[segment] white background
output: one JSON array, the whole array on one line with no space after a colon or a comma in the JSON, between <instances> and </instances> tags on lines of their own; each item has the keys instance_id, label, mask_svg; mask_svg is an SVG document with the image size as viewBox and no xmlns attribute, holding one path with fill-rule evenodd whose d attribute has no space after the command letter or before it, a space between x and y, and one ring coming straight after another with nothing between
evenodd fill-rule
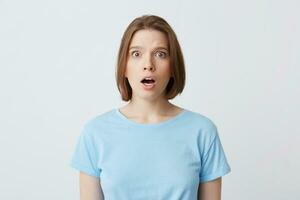
<instances>
[{"instance_id":1,"label":"white background","mask_svg":"<svg viewBox=\"0 0 300 200\"><path fill-rule=\"evenodd\" d=\"M24 199L28 200L79 199L78 172L68 165L83 124L93 117L111 109L125 104L121 99L116 86L114 77L117 52L123 32L129 23L136 17L146 14L160 15L168 21L175 31L182 47L186 63L187 81L184 92L171 102L200 113L212 119L217 126L232 172L223 177L222 194L224 200L251 200L255 199L288 200L300 199L300 152L300 133L299 129L300 99L300 58L300 2L296 0L254 0L168 1L102 1L55 0L43 1L39 0L17 1L0 0L0 124L0 199L11 200Z\"/></svg>"}]
</instances>

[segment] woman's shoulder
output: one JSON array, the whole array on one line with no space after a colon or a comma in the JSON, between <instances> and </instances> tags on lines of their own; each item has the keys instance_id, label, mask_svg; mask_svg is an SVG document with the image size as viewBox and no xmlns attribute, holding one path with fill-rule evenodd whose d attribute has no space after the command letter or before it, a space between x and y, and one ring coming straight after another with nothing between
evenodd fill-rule
<instances>
[{"instance_id":1,"label":"woman's shoulder","mask_svg":"<svg viewBox=\"0 0 300 200\"><path fill-rule=\"evenodd\" d=\"M110 123L113 119L114 120L115 109L111 109L100 112L96 115L93 116L89 118L85 121L84 126L85 129L89 129L100 128L102 126L107 125L105 126L109 125L109 121Z\"/></svg>"},{"instance_id":2,"label":"woman's shoulder","mask_svg":"<svg viewBox=\"0 0 300 200\"><path fill-rule=\"evenodd\" d=\"M184 109L189 113L190 119L191 121L196 124L201 126L202 127L211 128L215 128L216 126L212 118L207 115L202 113L202 112L197 111L188 109Z\"/></svg>"}]
</instances>

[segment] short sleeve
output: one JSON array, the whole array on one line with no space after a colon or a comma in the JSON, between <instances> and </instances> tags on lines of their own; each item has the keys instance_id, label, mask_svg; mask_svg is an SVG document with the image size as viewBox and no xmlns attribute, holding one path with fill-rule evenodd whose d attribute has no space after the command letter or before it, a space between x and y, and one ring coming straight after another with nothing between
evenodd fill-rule
<instances>
[{"instance_id":1,"label":"short sleeve","mask_svg":"<svg viewBox=\"0 0 300 200\"><path fill-rule=\"evenodd\" d=\"M217 128L214 124L209 130L209 132L211 140L207 140L205 141L209 144L205 145L204 144L205 148L204 151L201 156L201 168L199 176L199 182L201 183L213 180L218 178L230 172L232 170L231 169L228 163L221 143L217 129Z\"/></svg>"},{"instance_id":2,"label":"short sleeve","mask_svg":"<svg viewBox=\"0 0 300 200\"><path fill-rule=\"evenodd\" d=\"M74 151L70 164L70 166L80 171L92 176L99 177L101 172L97 165L99 157L96 145L91 134L84 128L81 133Z\"/></svg>"}]
</instances>

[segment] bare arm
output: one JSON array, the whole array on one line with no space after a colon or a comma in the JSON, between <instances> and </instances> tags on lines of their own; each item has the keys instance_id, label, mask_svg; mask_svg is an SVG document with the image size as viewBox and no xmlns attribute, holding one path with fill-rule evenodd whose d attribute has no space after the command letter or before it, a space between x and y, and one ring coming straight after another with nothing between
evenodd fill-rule
<instances>
[{"instance_id":1,"label":"bare arm","mask_svg":"<svg viewBox=\"0 0 300 200\"><path fill-rule=\"evenodd\" d=\"M199 184L198 193L198 200L221 200L221 189L222 179L221 177L214 180Z\"/></svg>"},{"instance_id":2,"label":"bare arm","mask_svg":"<svg viewBox=\"0 0 300 200\"><path fill-rule=\"evenodd\" d=\"M100 183L100 179L96 177L88 175L82 172L79 173L80 185L80 200L104 200L104 199L101 186Z\"/></svg>"}]
</instances>

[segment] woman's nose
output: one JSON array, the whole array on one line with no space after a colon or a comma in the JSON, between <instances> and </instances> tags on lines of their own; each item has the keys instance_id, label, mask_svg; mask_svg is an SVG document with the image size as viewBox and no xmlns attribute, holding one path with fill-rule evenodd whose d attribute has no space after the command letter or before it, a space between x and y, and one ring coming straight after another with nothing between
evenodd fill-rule
<instances>
[{"instance_id":1,"label":"woman's nose","mask_svg":"<svg viewBox=\"0 0 300 200\"><path fill-rule=\"evenodd\" d=\"M144 67L144 71L145 70L149 69L150 71L154 71L154 67L152 66L147 66L149 67Z\"/></svg>"},{"instance_id":2,"label":"woman's nose","mask_svg":"<svg viewBox=\"0 0 300 200\"><path fill-rule=\"evenodd\" d=\"M149 57L145 58L146 60L144 64L146 64L144 66L144 70L148 70L147 69L151 71L154 71L155 69L151 56L147 56Z\"/></svg>"}]
</instances>

